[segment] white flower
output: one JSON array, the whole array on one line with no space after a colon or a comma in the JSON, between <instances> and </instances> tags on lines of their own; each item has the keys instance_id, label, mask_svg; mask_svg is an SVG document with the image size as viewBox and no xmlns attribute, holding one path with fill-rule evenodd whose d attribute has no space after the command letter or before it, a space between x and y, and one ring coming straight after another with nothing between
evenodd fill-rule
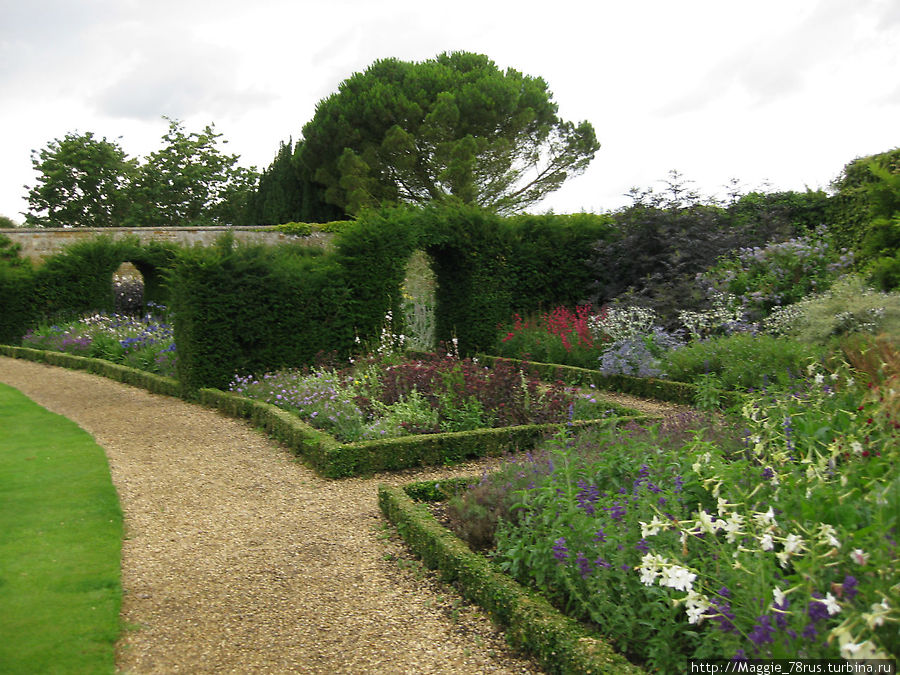
<instances>
[{"instance_id":1,"label":"white flower","mask_svg":"<svg viewBox=\"0 0 900 675\"><path fill-rule=\"evenodd\" d=\"M858 455L861 455L863 451L863 446L857 439L851 442L850 446L853 452Z\"/></svg>"},{"instance_id":2,"label":"white flower","mask_svg":"<svg viewBox=\"0 0 900 675\"><path fill-rule=\"evenodd\" d=\"M660 520L655 514L650 523L644 523L643 521L639 521L641 526L642 538L657 535L661 528L666 525L665 521Z\"/></svg>"},{"instance_id":3,"label":"white flower","mask_svg":"<svg viewBox=\"0 0 900 675\"><path fill-rule=\"evenodd\" d=\"M772 535L769 533L765 533L760 537L759 541L761 548L765 551L770 551L774 549L774 543Z\"/></svg>"},{"instance_id":4,"label":"white flower","mask_svg":"<svg viewBox=\"0 0 900 675\"><path fill-rule=\"evenodd\" d=\"M883 625L885 621L885 617L890 613L890 607L885 599L880 603L871 604L871 613L863 613L862 615L870 629Z\"/></svg>"},{"instance_id":5,"label":"white flower","mask_svg":"<svg viewBox=\"0 0 900 675\"><path fill-rule=\"evenodd\" d=\"M691 590L685 599L686 603L685 607L688 618L690 624L700 623L711 606L705 597Z\"/></svg>"},{"instance_id":6,"label":"white flower","mask_svg":"<svg viewBox=\"0 0 900 675\"><path fill-rule=\"evenodd\" d=\"M780 588L776 587L772 589L774 605L778 605L783 606L785 598L785 594Z\"/></svg>"},{"instance_id":7,"label":"white flower","mask_svg":"<svg viewBox=\"0 0 900 675\"><path fill-rule=\"evenodd\" d=\"M719 520L713 521L711 516L704 511L698 511L696 525L701 531L709 534L713 534L724 526L724 521Z\"/></svg>"},{"instance_id":8,"label":"white flower","mask_svg":"<svg viewBox=\"0 0 900 675\"><path fill-rule=\"evenodd\" d=\"M727 533L728 533L726 538L729 543L733 543L739 534L742 534L741 529L744 523L744 516L735 512L729 518L725 523L724 528Z\"/></svg>"},{"instance_id":9,"label":"white flower","mask_svg":"<svg viewBox=\"0 0 900 675\"><path fill-rule=\"evenodd\" d=\"M666 559L656 554L647 553L643 556L641 566L639 567L640 575L640 579L642 583L648 586L652 586L656 578L660 573L660 566L667 563Z\"/></svg>"},{"instance_id":10,"label":"white flower","mask_svg":"<svg viewBox=\"0 0 900 675\"><path fill-rule=\"evenodd\" d=\"M720 497L717 500L717 510L719 514L724 517L727 511L727 507L728 507L733 505L728 504L726 500Z\"/></svg>"},{"instance_id":11,"label":"white flower","mask_svg":"<svg viewBox=\"0 0 900 675\"><path fill-rule=\"evenodd\" d=\"M866 564L870 555L861 549L857 548L852 551L850 555L851 559L856 563L862 566Z\"/></svg>"},{"instance_id":12,"label":"white flower","mask_svg":"<svg viewBox=\"0 0 900 675\"><path fill-rule=\"evenodd\" d=\"M819 541L835 548L840 548L841 545L836 536L836 531L833 526L826 524L821 524L819 531Z\"/></svg>"},{"instance_id":13,"label":"white flower","mask_svg":"<svg viewBox=\"0 0 900 675\"><path fill-rule=\"evenodd\" d=\"M660 585L684 591L690 591L692 588L692 582L696 579L696 575L687 569L677 565L670 565L663 568L660 575Z\"/></svg>"},{"instance_id":14,"label":"white flower","mask_svg":"<svg viewBox=\"0 0 900 675\"><path fill-rule=\"evenodd\" d=\"M793 554L802 550L804 543L803 539L799 535L793 534L789 534L785 540L784 549L788 554Z\"/></svg>"},{"instance_id":15,"label":"white flower","mask_svg":"<svg viewBox=\"0 0 900 675\"><path fill-rule=\"evenodd\" d=\"M834 596L830 592L826 594L824 599L814 599L825 604L827 610L829 615L833 615L838 614L841 610L840 606L837 602Z\"/></svg>"},{"instance_id":16,"label":"white flower","mask_svg":"<svg viewBox=\"0 0 900 675\"><path fill-rule=\"evenodd\" d=\"M755 513L753 516L755 522L759 525L765 527L767 526L772 527L778 526L774 517L773 508L770 506L768 510L764 513Z\"/></svg>"}]
</instances>

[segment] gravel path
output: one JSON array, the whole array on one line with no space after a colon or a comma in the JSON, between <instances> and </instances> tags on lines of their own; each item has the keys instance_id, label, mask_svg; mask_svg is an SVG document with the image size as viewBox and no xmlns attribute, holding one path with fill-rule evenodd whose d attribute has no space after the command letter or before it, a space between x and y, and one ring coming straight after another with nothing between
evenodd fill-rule
<instances>
[{"instance_id":1,"label":"gravel path","mask_svg":"<svg viewBox=\"0 0 900 675\"><path fill-rule=\"evenodd\" d=\"M127 628L118 646L117 663L120 673L540 673L534 662L510 652L501 633L479 609L463 604L458 595L412 558L381 517L376 502L376 484L476 474L491 461L477 462L452 469L421 470L366 479L325 480L297 461L289 452L246 424L181 400L157 395L89 374L0 356L0 378L50 410L74 420L105 448L126 519L122 554L123 622Z\"/></svg>"}]
</instances>

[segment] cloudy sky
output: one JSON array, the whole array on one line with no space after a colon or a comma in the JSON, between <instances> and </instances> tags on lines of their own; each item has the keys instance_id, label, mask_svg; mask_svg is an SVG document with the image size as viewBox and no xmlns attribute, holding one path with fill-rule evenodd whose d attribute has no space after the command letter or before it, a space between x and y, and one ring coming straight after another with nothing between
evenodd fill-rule
<instances>
[{"instance_id":1,"label":"cloudy sky","mask_svg":"<svg viewBox=\"0 0 900 675\"><path fill-rule=\"evenodd\" d=\"M35 185L30 153L73 131L116 140L129 155L142 157L159 148L167 117L183 120L189 132L213 123L244 166L267 167L282 140L298 137L318 101L335 91L342 80L385 56L420 62L447 50L485 53L501 67L546 79L564 120L592 122L602 146L589 169L532 210L607 212L630 202L624 195L632 186L660 188L669 171L677 168L703 195L724 194L723 186L735 177L748 189L825 189L851 159L900 147L900 0L556 0L550 2L376 0L0 0L0 213L21 222L27 206L25 185Z\"/></svg>"}]
</instances>

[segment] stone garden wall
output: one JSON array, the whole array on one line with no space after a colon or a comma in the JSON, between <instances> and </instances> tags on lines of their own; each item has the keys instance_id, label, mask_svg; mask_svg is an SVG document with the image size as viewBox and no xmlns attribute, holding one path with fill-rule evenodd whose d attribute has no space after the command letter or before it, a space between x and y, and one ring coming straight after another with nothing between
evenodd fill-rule
<instances>
[{"instance_id":1,"label":"stone garden wall","mask_svg":"<svg viewBox=\"0 0 900 675\"><path fill-rule=\"evenodd\" d=\"M311 246L328 246L333 235L329 233L316 232L304 237L273 231L266 227L246 227L242 228L220 227L163 227L157 228L143 227L139 228L19 228L2 230L3 234L22 246L21 255L36 262L60 252L68 244L102 235L110 236L116 239L128 236L136 236L144 243L151 241L164 241L186 246L196 245L207 246L213 244L219 236L229 231L233 233L237 241L249 243L272 244L301 241Z\"/></svg>"}]
</instances>

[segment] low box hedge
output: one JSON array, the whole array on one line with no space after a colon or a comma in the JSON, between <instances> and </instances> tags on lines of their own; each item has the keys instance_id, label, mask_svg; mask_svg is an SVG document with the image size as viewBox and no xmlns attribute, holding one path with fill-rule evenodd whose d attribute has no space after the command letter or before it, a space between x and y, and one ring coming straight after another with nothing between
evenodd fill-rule
<instances>
[{"instance_id":1,"label":"low box hedge","mask_svg":"<svg viewBox=\"0 0 900 675\"><path fill-rule=\"evenodd\" d=\"M694 405L697 397L698 386L694 384L654 378L643 378L625 375L606 375L598 371L578 367L527 361L489 355L480 354L477 359L489 365L502 361L520 365L530 370L546 381L560 380L573 385L587 385L591 384L600 389L663 401L687 405ZM721 403L725 409L744 401L741 392L728 391L721 394Z\"/></svg>"},{"instance_id":2,"label":"low box hedge","mask_svg":"<svg viewBox=\"0 0 900 675\"><path fill-rule=\"evenodd\" d=\"M558 611L543 597L523 587L510 577L495 569L487 559L471 551L464 542L440 525L424 505L415 503L408 492L421 496L430 494L440 498L457 486L447 481L435 481L430 488L427 483L417 483L404 488L381 485L378 492L379 507L386 518L392 522L411 550L421 557L426 565L440 571L444 579L455 584L466 598L481 606L492 618L505 627L508 641L517 648L533 654L547 671L553 673L588 675L603 673L634 674L645 672L612 649L597 632Z\"/></svg>"},{"instance_id":3,"label":"low box hedge","mask_svg":"<svg viewBox=\"0 0 900 675\"><path fill-rule=\"evenodd\" d=\"M172 378L151 373L101 359L85 357L61 352L4 345L0 345L0 354L14 358L21 358L50 365L85 371L147 390L152 393L176 397L181 396L182 390L179 382Z\"/></svg>"},{"instance_id":4,"label":"low box hedge","mask_svg":"<svg viewBox=\"0 0 900 675\"><path fill-rule=\"evenodd\" d=\"M616 417L557 424L537 424L447 433L428 434L350 443L342 443L328 434L311 426L295 415L273 405L251 400L229 392L206 388L197 391L196 398L202 404L213 407L230 416L249 419L303 457L321 476L332 479L419 467L457 463L474 457L497 456L536 444L540 439L568 425L577 428L598 426L630 420L651 419L645 416Z\"/></svg>"}]
</instances>

